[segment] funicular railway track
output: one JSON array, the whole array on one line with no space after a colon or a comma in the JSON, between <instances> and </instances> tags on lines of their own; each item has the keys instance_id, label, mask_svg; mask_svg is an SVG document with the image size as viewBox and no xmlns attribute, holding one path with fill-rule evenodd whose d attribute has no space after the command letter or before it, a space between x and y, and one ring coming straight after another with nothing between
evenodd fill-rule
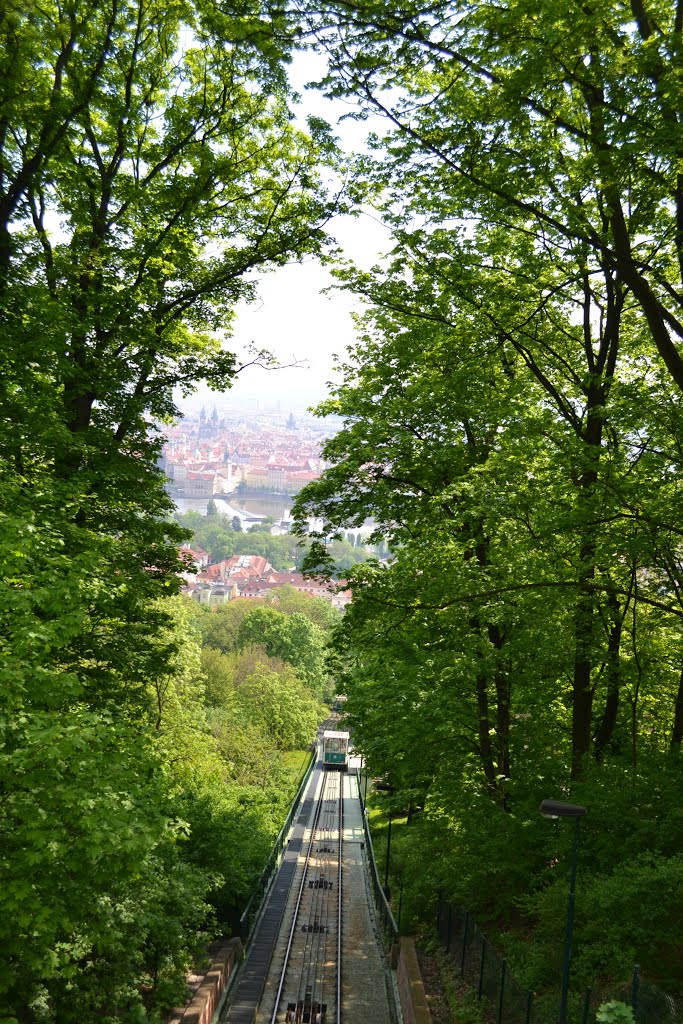
<instances>
[{"instance_id":1,"label":"funicular railway track","mask_svg":"<svg viewBox=\"0 0 683 1024\"><path fill-rule=\"evenodd\" d=\"M290 924L281 938L285 946L279 981L270 1017L270 1024L341 1024L342 887L343 797L343 774L336 771L323 771L319 795L315 804L308 831L308 836L301 853L302 866L301 877L291 893L294 904Z\"/></svg>"}]
</instances>

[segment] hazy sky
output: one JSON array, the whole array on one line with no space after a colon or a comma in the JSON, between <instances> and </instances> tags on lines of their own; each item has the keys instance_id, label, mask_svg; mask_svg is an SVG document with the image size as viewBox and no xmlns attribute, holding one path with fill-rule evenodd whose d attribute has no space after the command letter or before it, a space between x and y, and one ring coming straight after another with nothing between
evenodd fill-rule
<instances>
[{"instance_id":1,"label":"hazy sky","mask_svg":"<svg viewBox=\"0 0 683 1024\"><path fill-rule=\"evenodd\" d=\"M333 354L342 354L354 337L351 310L359 307L349 295L337 293L325 297L321 291L333 282L329 272L313 260L302 265L292 264L263 276L259 288L259 300L252 305L240 304L230 346L239 353L251 343L270 350L284 363L305 361L306 367L267 371L260 368L249 368L240 375L230 391L216 399L218 406L264 404L280 399L281 408L300 410L321 400L327 392L326 384L333 376ZM367 123L339 120L350 108L340 101L329 101L316 91L304 90L304 83L321 75L323 66L319 58L310 53L295 58L290 75L294 87L302 94L301 114L314 113L332 123L346 150L361 149L369 128ZM330 231L353 260L363 266L370 266L389 243L388 231L369 212L357 218L338 218L331 224ZM205 389L185 404L191 408L199 401L213 400Z\"/></svg>"}]
</instances>

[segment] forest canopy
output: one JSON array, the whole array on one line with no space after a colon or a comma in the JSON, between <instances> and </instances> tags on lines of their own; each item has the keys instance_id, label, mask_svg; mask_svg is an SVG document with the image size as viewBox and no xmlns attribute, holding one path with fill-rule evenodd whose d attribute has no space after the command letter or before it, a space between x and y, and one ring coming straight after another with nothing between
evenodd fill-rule
<instances>
[{"instance_id":1,"label":"forest canopy","mask_svg":"<svg viewBox=\"0 0 683 1024\"><path fill-rule=\"evenodd\" d=\"M0 1002L4 1016L37 1023L155 1019L184 992L184 971L208 936L228 929L284 816L289 787L273 751L260 766L229 762L224 747L228 732L263 752L270 742L243 695L229 713L206 708L199 642L188 613L174 596L182 583L179 544L189 535L173 521L158 462L164 423L176 415L176 401L202 381L226 389L240 368L228 342L236 302L256 295L257 273L318 253L328 245L327 220L344 204L328 190L336 155L326 124L313 119L307 132L293 126L286 72L291 49L276 15L256 3L230 7L210 0L72 0L29 4L9 0L0 9L0 621L0 893ZM302 719L275 729L281 749L310 732L319 704L292 670L283 682L306 707ZM278 676L271 665L255 672L275 701Z\"/></svg>"},{"instance_id":2,"label":"forest canopy","mask_svg":"<svg viewBox=\"0 0 683 1024\"><path fill-rule=\"evenodd\" d=\"M366 302L355 345L340 362L343 381L318 411L343 417L344 427L324 448L332 467L298 497L296 515L323 517L323 537L373 518L393 553L391 564L358 566L349 577L354 596L338 641L355 740L371 770L393 786L393 809L418 808L402 857L403 882L424 907L441 890L502 929L522 911L532 939L503 938L520 976L533 989L554 979L562 928L569 836L549 829L536 810L544 797L570 798L590 809L583 832L584 903L577 906L577 984L625 976L636 960L662 982L680 988L676 912L673 908L645 928L639 908L680 875L680 760L683 735L683 628L681 536L683 177L681 173L681 6L667 3L488 3L294 5L330 64L323 87L372 120L371 150L357 159L358 178L394 235L388 260L368 272L348 264L337 269L339 284Z\"/></svg>"}]
</instances>

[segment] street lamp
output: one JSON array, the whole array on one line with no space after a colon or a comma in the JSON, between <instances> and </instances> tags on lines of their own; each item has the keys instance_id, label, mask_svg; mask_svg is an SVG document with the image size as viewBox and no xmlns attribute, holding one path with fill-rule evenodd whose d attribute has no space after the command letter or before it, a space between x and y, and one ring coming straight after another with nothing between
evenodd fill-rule
<instances>
[{"instance_id":1,"label":"street lamp","mask_svg":"<svg viewBox=\"0 0 683 1024\"><path fill-rule=\"evenodd\" d=\"M384 888L388 899L389 888L388 884L390 857L391 835L392 817L392 813L389 809L387 840L385 870L385 879Z\"/></svg>"},{"instance_id":2,"label":"street lamp","mask_svg":"<svg viewBox=\"0 0 683 1024\"><path fill-rule=\"evenodd\" d=\"M575 826L573 845L569 900L567 918L560 1007L559 1024L567 1024L567 1007L571 954L575 896L575 885L577 865L579 830L580 819L587 814L587 808L578 805L550 799L541 801L539 811L544 817L553 818L574 818Z\"/></svg>"}]
</instances>

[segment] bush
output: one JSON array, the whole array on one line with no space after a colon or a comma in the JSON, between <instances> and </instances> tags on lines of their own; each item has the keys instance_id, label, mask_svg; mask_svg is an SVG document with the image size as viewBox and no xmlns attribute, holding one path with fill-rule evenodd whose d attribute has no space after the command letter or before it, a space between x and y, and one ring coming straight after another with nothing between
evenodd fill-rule
<instances>
[{"instance_id":1,"label":"bush","mask_svg":"<svg viewBox=\"0 0 683 1024\"><path fill-rule=\"evenodd\" d=\"M683 886L683 856L666 857L644 854L625 862L606 875L580 875L577 882L576 909L572 962L572 981L574 989L586 987L601 975L616 979L629 977L634 963L639 962L651 980L665 988L677 985L683 951L679 895ZM524 910L536 919L532 943L526 952L517 951L526 961L526 983L533 987L544 984L557 975L562 949L567 910L568 880L566 876L558 879L541 892L523 901Z\"/></svg>"},{"instance_id":2,"label":"bush","mask_svg":"<svg viewBox=\"0 0 683 1024\"><path fill-rule=\"evenodd\" d=\"M635 1024L633 1011L630 1006L617 1000L612 1001L601 1004L596 1013L596 1018L599 1024Z\"/></svg>"}]
</instances>

